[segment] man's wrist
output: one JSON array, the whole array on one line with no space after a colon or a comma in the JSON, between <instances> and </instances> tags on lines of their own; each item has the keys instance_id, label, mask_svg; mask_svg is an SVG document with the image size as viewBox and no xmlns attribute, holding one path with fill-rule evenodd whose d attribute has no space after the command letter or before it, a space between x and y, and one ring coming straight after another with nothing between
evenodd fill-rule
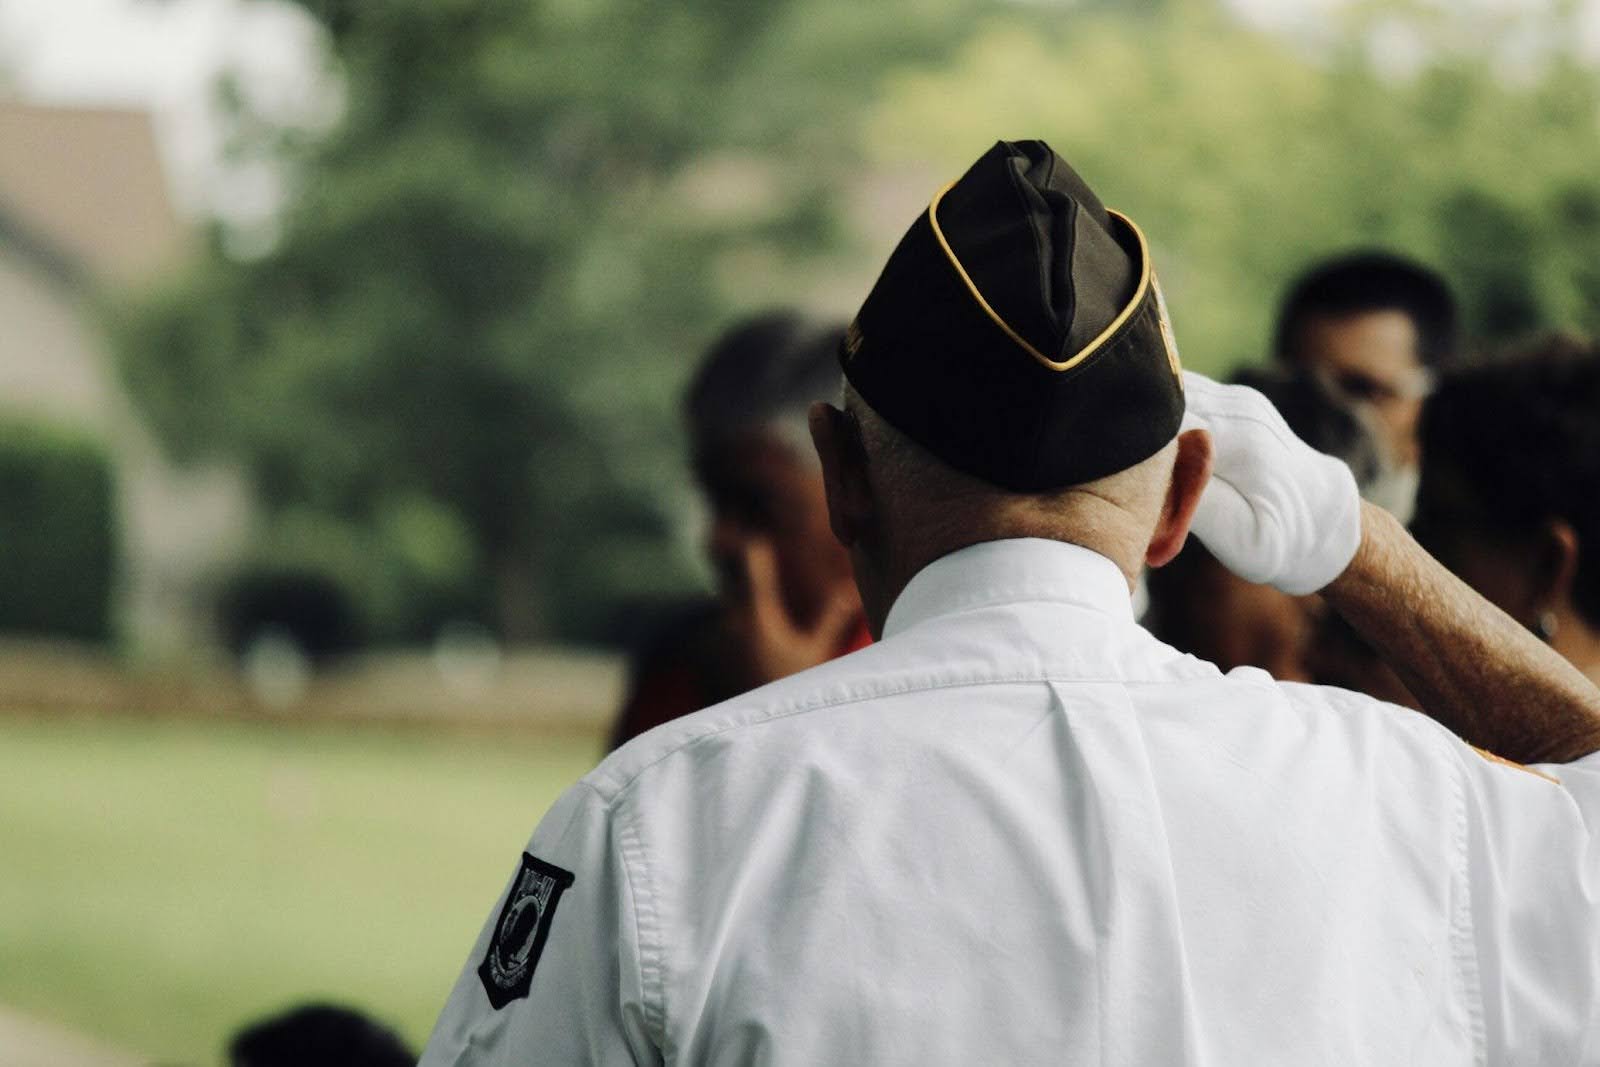
<instances>
[{"instance_id":1,"label":"man's wrist","mask_svg":"<svg viewBox=\"0 0 1600 1067\"><path fill-rule=\"evenodd\" d=\"M1329 600L1337 602L1358 588L1384 584L1385 562L1392 559L1397 546L1411 540L1408 531L1390 512L1366 501L1361 501L1359 509L1359 538L1354 552L1346 566L1322 591Z\"/></svg>"}]
</instances>

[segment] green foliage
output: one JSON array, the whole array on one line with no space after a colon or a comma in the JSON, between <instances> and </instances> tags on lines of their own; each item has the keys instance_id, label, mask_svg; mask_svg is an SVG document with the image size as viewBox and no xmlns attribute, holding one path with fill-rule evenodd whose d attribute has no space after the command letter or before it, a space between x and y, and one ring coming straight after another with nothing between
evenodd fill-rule
<instances>
[{"instance_id":1,"label":"green foliage","mask_svg":"<svg viewBox=\"0 0 1600 1067\"><path fill-rule=\"evenodd\" d=\"M112 471L106 451L99 442L44 425L0 422L0 591L0 632L104 640L109 634L116 543Z\"/></svg>"},{"instance_id":2,"label":"green foliage","mask_svg":"<svg viewBox=\"0 0 1600 1067\"><path fill-rule=\"evenodd\" d=\"M1311 260L1356 246L1384 245L1439 266L1459 288L1470 333L1491 343L1542 325L1600 328L1600 79L1577 57L1571 4L1519 14L1467 13L1427 0L1348 4L1312 39L1244 27L1216 0L1043 4L691 0L670 5L637 0L301 0L324 24L348 104L341 124L321 137L271 128L234 92L237 153L294 162L297 190L269 252L243 260L218 249L182 283L119 317L125 377L164 439L180 455L226 454L244 461L273 517L315 515L360 564L336 571L383 633L414 633L446 611L493 619L508 636L598 636L630 597L684 587L692 568L673 532L688 482L674 409L689 364L735 309L822 288L846 249L880 262L838 207L861 189L862 163L934 163L953 175L999 136L1045 136L1151 238L1187 362L1211 372L1263 357L1276 297ZM441 593L405 607L413 584L363 576L397 558ZM396 520L396 501L425 501L443 522Z\"/></svg>"},{"instance_id":3,"label":"green foliage","mask_svg":"<svg viewBox=\"0 0 1600 1067\"><path fill-rule=\"evenodd\" d=\"M320 143L285 140L240 114L238 152L296 157L299 190L271 252L244 262L218 252L176 288L125 312L118 321L125 378L163 437L180 455L228 454L244 459L269 510L311 509L349 527L358 546L382 538L385 502L402 495L434 501L466 529L477 574L465 583L511 637L575 633L606 612L565 571L579 554L599 568L598 596L611 597L606 561L614 557L681 589L688 569L666 532L685 480L674 407L689 362L727 314L714 266L726 250L757 245L799 258L830 248L839 236L826 191L853 162L853 141L837 135L841 118L861 109L876 49L917 57L956 31L960 4L891 3L860 11L818 3L468 0L361 3L305 3L324 22L348 95L343 123ZM697 182L697 167L717 156L759 177L747 208L728 210L726 184Z\"/></svg>"},{"instance_id":4,"label":"green foliage","mask_svg":"<svg viewBox=\"0 0 1600 1067\"><path fill-rule=\"evenodd\" d=\"M898 74L867 127L879 160L929 159L958 170L999 135L1044 137L1066 156L1111 204L1138 219L1152 243L1186 362L1214 372L1265 356L1276 298L1296 273L1315 259L1354 247L1380 245L1410 254L1441 269L1459 290L1469 333L1482 343L1497 343L1542 325L1600 329L1600 286L1593 254L1600 213L1600 77L1567 52L1577 37L1556 5L1487 27L1426 4L1361 4L1316 47L1244 27L1208 3L1172 4L1159 18L1100 13L1061 16L1029 27L993 18L946 67ZM1384 61L1382 43L1400 36L1412 62ZM1509 54L1531 25L1545 30L1526 55Z\"/></svg>"}]
</instances>

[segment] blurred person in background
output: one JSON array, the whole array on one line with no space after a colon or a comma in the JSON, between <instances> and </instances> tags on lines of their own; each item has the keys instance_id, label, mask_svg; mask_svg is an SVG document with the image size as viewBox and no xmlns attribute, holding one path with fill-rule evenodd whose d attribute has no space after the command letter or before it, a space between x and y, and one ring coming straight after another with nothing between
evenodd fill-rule
<instances>
[{"instance_id":1,"label":"blurred person in background","mask_svg":"<svg viewBox=\"0 0 1600 1067\"><path fill-rule=\"evenodd\" d=\"M392 1029L351 1008L326 1004L307 1004L245 1026L229 1040L228 1067L414 1067L418 1057Z\"/></svg>"},{"instance_id":2,"label":"blurred person in background","mask_svg":"<svg viewBox=\"0 0 1600 1067\"><path fill-rule=\"evenodd\" d=\"M807 433L806 412L812 402L837 398L837 354L844 327L810 320L793 311L776 311L737 323L713 344L685 394L684 409L696 477L712 519L706 546L717 580L717 599L664 629L635 659L629 693L612 731L611 748L665 722L866 645L870 640L847 554L829 530L821 470Z\"/></svg>"},{"instance_id":3,"label":"blurred person in background","mask_svg":"<svg viewBox=\"0 0 1600 1067\"><path fill-rule=\"evenodd\" d=\"M1409 516L1417 479L1417 420L1436 374L1455 360L1458 345L1456 304L1447 285L1437 273L1413 261L1382 251L1361 251L1314 264L1294 282L1281 303L1275 331L1274 354L1279 363L1314 374L1333 393L1370 420L1395 474L1371 499L1405 521Z\"/></svg>"},{"instance_id":4,"label":"blurred person in background","mask_svg":"<svg viewBox=\"0 0 1600 1067\"><path fill-rule=\"evenodd\" d=\"M1555 335L1500 360L1447 375L1426 406L1422 419L1422 478L1413 526L1415 537L1454 572L1592 678L1600 682L1600 348L1589 342Z\"/></svg>"}]
</instances>

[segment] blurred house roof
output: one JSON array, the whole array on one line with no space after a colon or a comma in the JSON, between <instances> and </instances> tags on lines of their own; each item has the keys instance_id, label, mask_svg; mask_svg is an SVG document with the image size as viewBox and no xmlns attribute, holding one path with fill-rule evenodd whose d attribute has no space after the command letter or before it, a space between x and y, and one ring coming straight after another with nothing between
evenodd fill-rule
<instances>
[{"instance_id":1,"label":"blurred house roof","mask_svg":"<svg viewBox=\"0 0 1600 1067\"><path fill-rule=\"evenodd\" d=\"M141 282L174 266L187 248L188 232L173 210L150 115L135 110L46 106L0 99L0 240L18 250L63 283L88 279L101 284L123 285Z\"/></svg>"}]
</instances>

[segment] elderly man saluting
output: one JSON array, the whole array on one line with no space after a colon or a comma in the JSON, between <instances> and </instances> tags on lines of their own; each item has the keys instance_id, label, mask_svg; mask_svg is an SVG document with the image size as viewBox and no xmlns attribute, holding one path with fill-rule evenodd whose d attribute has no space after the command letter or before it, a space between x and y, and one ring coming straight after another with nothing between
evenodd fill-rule
<instances>
[{"instance_id":1,"label":"elderly man saluting","mask_svg":"<svg viewBox=\"0 0 1600 1067\"><path fill-rule=\"evenodd\" d=\"M1040 141L996 144L915 219L843 342L844 404L811 412L834 532L849 549L876 645L684 718L631 741L566 793L541 822L438 1022L423 1064L1567 1064L1600 1062L1600 743L1600 689L1442 569L1385 513L1362 505L1347 469L1299 443L1259 395L1182 373L1144 237ZM1190 530L1240 575L1297 593L1319 590L1393 661L1432 719L1341 690L1278 683L1248 667L1227 674L1160 644L1135 622L1128 597L1137 572L1174 556Z\"/></svg>"}]
</instances>

